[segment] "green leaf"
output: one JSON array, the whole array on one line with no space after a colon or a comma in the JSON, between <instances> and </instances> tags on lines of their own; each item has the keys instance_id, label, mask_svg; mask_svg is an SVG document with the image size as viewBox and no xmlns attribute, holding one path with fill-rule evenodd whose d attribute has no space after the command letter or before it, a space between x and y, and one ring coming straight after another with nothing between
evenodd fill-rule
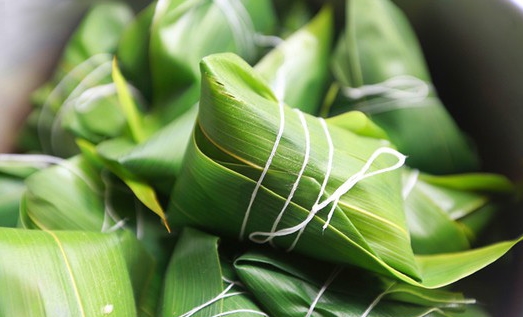
<instances>
[{"instance_id":1,"label":"green leaf","mask_svg":"<svg viewBox=\"0 0 523 317\"><path fill-rule=\"evenodd\" d=\"M85 149L102 161L105 167L106 167L126 184L134 194L139 201L152 211L159 216L166 229L170 232L165 213L160 203L155 189L148 183L137 175L132 173L122 166L118 160L118 157L123 153L132 147L129 142L123 139L114 139L109 141L102 143L97 147L85 141L82 143Z\"/></svg>"},{"instance_id":2,"label":"green leaf","mask_svg":"<svg viewBox=\"0 0 523 317\"><path fill-rule=\"evenodd\" d=\"M163 316L215 316L219 314L233 313L248 316L268 316L256 306L252 300L236 283L234 276L230 276L232 270L221 267L228 264L219 258L218 243L219 238L190 228L184 228L176 245L166 272L164 284L163 300L159 314Z\"/></svg>"},{"instance_id":3,"label":"green leaf","mask_svg":"<svg viewBox=\"0 0 523 317\"><path fill-rule=\"evenodd\" d=\"M0 316L93 316L137 316L137 302L133 293L140 294L147 289L147 284L132 284L141 280L139 276L151 269L150 262L131 235L125 233L108 235L97 233L61 231L59 232L0 228L0 288L3 295L0 299ZM137 270L137 259L141 258L141 267Z\"/></svg>"},{"instance_id":4,"label":"green leaf","mask_svg":"<svg viewBox=\"0 0 523 317\"><path fill-rule=\"evenodd\" d=\"M153 2L140 12L124 31L120 38L116 55L123 75L126 78L145 96L149 102L152 98L152 84L149 58L150 32L152 20L156 6L156 2Z\"/></svg>"},{"instance_id":5,"label":"green leaf","mask_svg":"<svg viewBox=\"0 0 523 317\"><path fill-rule=\"evenodd\" d=\"M339 115L331 117L326 120L329 124L336 125L342 128L353 132L357 134L371 137L375 138L388 139L388 135L367 116L363 113L358 111L350 111Z\"/></svg>"},{"instance_id":6,"label":"green leaf","mask_svg":"<svg viewBox=\"0 0 523 317\"><path fill-rule=\"evenodd\" d=\"M68 116L78 97L87 90L93 87L110 83L110 61L115 50L120 36L128 22L132 19L132 12L128 5L123 3L112 2L95 5L89 10L68 42L52 80L35 93L35 103L37 107L34 111L33 119L27 122L24 134L25 143L32 147L25 150L42 149L44 153L64 157L68 157L78 153L73 137L61 127L63 118Z\"/></svg>"},{"instance_id":7,"label":"green leaf","mask_svg":"<svg viewBox=\"0 0 523 317\"><path fill-rule=\"evenodd\" d=\"M14 227L18 224L20 202L25 186L23 180L11 177L0 175L0 227Z\"/></svg>"},{"instance_id":8,"label":"green leaf","mask_svg":"<svg viewBox=\"0 0 523 317\"><path fill-rule=\"evenodd\" d=\"M99 171L80 155L67 160L63 160L58 164L34 173L25 180L26 189L21 201L20 215L22 227L33 229L37 228L45 230L77 230L102 231L105 225L114 225L113 220L107 219L104 207L104 187L99 177Z\"/></svg>"},{"instance_id":9,"label":"green leaf","mask_svg":"<svg viewBox=\"0 0 523 317\"><path fill-rule=\"evenodd\" d=\"M198 107L193 107L164 127L160 129L141 144L135 144L128 140L122 138L109 140L98 144L98 150L100 154L108 159L116 161L131 173L147 181L166 192L170 193L175 180L179 173L187 145L190 139L198 109Z\"/></svg>"},{"instance_id":10,"label":"green leaf","mask_svg":"<svg viewBox=\"0 0 523 317\"><path fill-rule=\"evenodd\" d=\"M137 106L132 96L126 81L122 75L120 71L115 57L112 63L112 77L116 87L118 97L122 111L126 118L128 123L132 138L135 142L140 143L144 141L148 137L143 127L143 123L142 116L139 111Z\"/></svg>"},{"instance_id":11,"label":"green leaf","mask_svg":"<svg viewBox=\"0 0 523 317\"><path fill-rule=\"evenodd\" d=\"M402 163L402 156L391 148L387 141L358 135L334 125L324 125L322 119L304 115L277 101L272 91L258 74L237 56L230 54L216 54L204 58L202 65L202 95L197 127L186 156L186 163L174 188L169 211L175 226L190 224L217 234L249 239L259 243L270 242L277 246L328 261L355 265L423 288L438 288L452 283L481 269L501 257L521 239L507 241L464 252L437 254L429 256L414 256L411 246L403 207L401 171L396 170ZM368 172L370 177L358 178Z\"/></svg>"},{"instance_id":12,"label":"green leaf","mask_svg":"<svg viewBox=\"0 0 523 317\"><path fill-rule=\"evenodd\" d=\"M468 190L477 192L507 194L513 194L516 188L514 184L505 176L499 174L487 173L466 173L468 174L463 174L439 176L427 174L420 175L420 179L433 184L443 186L457 190Z\"/></svg>"},{"instance_id":13,"label":"green leaf","mask_svg":"<svg viewBox=\"0 0 523 317\"><path fill-rule=\"evenodd\" d=\"M178 111L174 108L193 106L198 100L198 88L191 101L183 105L171 106L173 100L177 99L193 86L198 86L200 80L198 65L202 57L213 53L230 51L237 53L253 62L257 57L258 52L254 41L256 33L265 33L272 29L275 19L270 0L215 1L207 0L171 0L159 2L156 7L151 28L149 54L150 67L153 86L153 102L156 106L163 105L157 111L156 116L164 122L168 122L176 116L171 113Z\"/></svg>"},{"instance_id":14,"label":"green leaf","mask_svg":"<svg viewBox=\"0 0 523 317\"><path fill-rule=\"evenodd\" d=\"M81 93L77 99L76 98L69 110L63 115L62 124L63 128L69 131L78 138L82 138L94 143L98 143L105 139L122 135L126 130L127 125L126 118L122 112L116 93L116 88L114 83L97 86L88 89Z\"/></svg>"},{"instance_id":15,"label":"green leaf","mask_svg":"<svg viewBox=\"0 0 523 317\"><path fill-rule=\"evenodd\" d=\"M88 13L82 20L81 24L75 31L68 43L65 49L60 68L65 70L66 73L73 68L90 57L99 54L110 53L114 52L124 30L134 17L132 10L128 4L120 2L110 2L106 3L101 3L92 6Z\"/></svg>"},{"instance_id":16,"label":"green leaf","mask_svg":"<svg viewBox=\"0 0 523 317\"><path fill-rule=\"evenodd\" d=\"M257 179L251 179L227 169L206 154L209 144L215 144L223 154L262 171L274 145L275 134L280 128L279 105L272 92L254 71L238 58L229 54L207 56L202 64L203 84L200 106L199 125L202 133L196 135L186 161L186 169L177 181L172 198L173 223L188 221L192 224L204 227L214 232L222 230L232 235L246 237L255 232L268 232L278 217L303 164L307 146L305 138L310 135L310 157L295 193L296 201L291 202L280 223L280 228L294 227L309 216L327 173L332 170L322 197L323 202L350 177L359 171L379 148L388 145L386 141L357 135L348 130L330 125L328 131L334 145L332 166L328 164L329 145L321 119L304 115L309 130L305 134L297 112L283 106L285 126L277 152L272 158L271 172L285 171L289 177L257 185ZM287 248L297 241L296 250L307 253L318 253L334 261L346 261L382 272L382 260L416 278L416 267L406 226L399 189L400 174L394 171L376 175L357 184L345 195L341 196L330 225L326 225L326 208L313 217L300 238L289 235L273 239L275 243ZM398 157L383 154L373 162L372 170L385 169L398 163ZM259 188L249 217L247 217L249 198Z\"/></svg>"},{"instance_id":17,"label":"green leaf","mask_svg":"<svg viewBox=\"0 0 523 317\"><path fill-rule=\"evenodd\" d=\"M454 252L470 248L477 235L493 216L499 204L500 197L499 193L510 188L511 184L505 177L499 175L485 174L470 174L439 176L420 174L415 170L404 172L404 192L406 211L414 250L420 254Z\"/></svg>"},{"instance_id":18,"label":"green leaf","mask_svg":"<svg viewBox=\"0 0 523 317\"><path fill-rule=\"evenodd\" d=\"M321 316L403 316L425 316L432 312L434 316L448 316L448 312L464 310L468 304L474 303L474 300L466 299L460 294L442 290L428 290L392 281L374 274L352 267L342 267L305 258L295 255L265 251L243 253L235 262L235 267L241 280L271 316Z\"/></svg>"},{"instance_id":19,"label":"green leaf","mask_svg":"<svg viewBox=\"0 0 523 317\"><path fill-rule=\"evenodd\" d=\"M457 281L489 265L497 260L510 250L515 245L523 240L523 237L513 240L500 242L483 247L461 252L439 254L433 255L423 255L417 256L417 261L423 273L423 285L432 288L441 287Z\"/></svg>"},{"instance_id":20,"label":"green leaf","mask_svg":"<svg viewBox=\"0 0 523 317\"><path fill-rule=\"evenodd\" d=\"M330 10L326 9L316 17L317 18L287 39L263 58L255 67L266 79L281 76L286 83L282 83L286 88L285 98L292 100L302 100L296 103L313 111L313 106L318 103L321 97L321 83L325 81L330 43L332 35L332 18ZM192 107L162 128L142 144L124 154L120 155L118 159L120 163L133 172L146 179L157 181L170 177L172 185L181 167L183 157L193 129L198 107ZM295 58L295 50L305 52L300 59ZM315 65L305 75L302 69L308 65Z\"/></svg>"},{"instance_id":21,"label":"green leaf","mask_svg":"<svg viewBox=\"0 0 523 317\"><path fill-rule=\"evenodd\" d=\"M318 112L319 107L326 85L331 45L333 34L333 14L330 7L322 10L317 16L270 51L256 64L255 68L270 85L272 89L280 94L279 98L283 99L287 104L295 106L305 112L313 114Z\"/></svg>"},{"instance_id":22,"label":"green leaf","mask_svg":"<svg viewBox=\"0 0 523 317\"><path fill-rule=\"evenodd\" d=\"M384 129L401 152L409 156L406 164L426 172L437 174L477 171L479 164L479 158L436 94L416 36L403 13L390 0L346 0L346 26L338 44L333 62L333 71L340 86L340 97L333 107L332 114L352 110L360 110L371 116L372 120Z\"/></svg>"}]
</instances>

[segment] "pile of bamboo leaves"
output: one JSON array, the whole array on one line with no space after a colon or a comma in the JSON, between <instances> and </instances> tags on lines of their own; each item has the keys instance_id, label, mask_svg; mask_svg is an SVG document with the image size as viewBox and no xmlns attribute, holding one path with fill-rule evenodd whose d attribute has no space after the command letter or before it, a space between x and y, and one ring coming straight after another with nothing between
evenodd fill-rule
<instances>
[{"instance_id":1,"label":"pile of bamboo leaves","mask_svg":"<svg viewBox=\"0 0 523 317\"><path fill-rule=\"evenodd\" d=\"M99 3L88 12L67 45L53 78L33 94L34 107L20 136L20 152L0 155L0 316L358 316L362 317L489 316L486 310L453 285L507 254L520 238L483 245L478 242L497 215L514 200L516 188L505 176L481 172L480 160L471 141L460 130L439 99L415 35L405 16L390 0L351 0L318 6L306 1L234 0L159 0L135 15L124 2Z\"/></svg>"}]
</instances>

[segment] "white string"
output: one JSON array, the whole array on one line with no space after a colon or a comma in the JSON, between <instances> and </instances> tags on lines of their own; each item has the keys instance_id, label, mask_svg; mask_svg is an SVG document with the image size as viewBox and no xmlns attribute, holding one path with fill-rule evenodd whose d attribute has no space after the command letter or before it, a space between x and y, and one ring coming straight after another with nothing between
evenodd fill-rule
<instances>
[{"instance_id":1,"label":"white string","mask_svg":"<svg viewBox=\"0 0 523 317\"><path fill-rule=\"evenodd\" d=\"M253 204L257 195L258 191L269 168L275 155L283 134L285 124L284 103L281 98L278 103L279 109L280 120L279 124L279 128L273 147L260 176L251 195L251 198L248 205L242 224L239 237L240 240L243 240L244 235L247 224Z\"/></svg>"},{"instance_id":2,"label":"white string","mask_svg":"<svg viewBox=\"0 0 523 317\"><path fill-rule=\"evenodd\" d=\"M276 47L284 42L285 41L281 38L277 36L273 35L266 35L258 33L254 33L254 42L257 46L264 47Z\"/></svg>"},{"instance_id":3,"label":"white string","mask_svg":"<svg viewBox=\"0 0 523 317\"><path fill-rule=\"evenodd\" d=\"M344 95L351 99L356 100L366 97L379 97L356 106L355 109L371 114L375 114L392 110L397 109L428 106L428 103L418 103L428 98L432 89L430 84L416 77L408 75L399 75L391 78L380 83L360 86L361 87L346 87L342 89ZM401 99L401 103L397 102Z\"/></svg>"},{"instance_id":4,"label":"white string","mask_svg":"<svg viewBox=\"0 0 523 317\"><path fill-rule=\"evenodd\" d=\"M43 115L45 111L47 111L50 106L51 102L55 101L59 96L62 91L63 86L73 79L77 74L90 68L94 65L100 64L101 65L111 60L112 54L102 53L101 54L97 54L90 57L74 67L71 71L64 76L49 94L44 103L37 121L37 129L39 140L45 152L50 152L45 147L47 146L46 141L47 141L43 136Z\"/></svg>"},{"instance_id":5,"label":"white string","mask_svg":"<svg viewBox=\"0 0 523 317\"><path fill-rule=\"evenodd\" d=\"M417 169L413 169L408 175L408 176L404 178L403 183L402 196L404 201L408 197L414 188L418 180L419 176L419 170Z\"/></svg>"},{"instance_id":6,"label":"white string","mask_svg":"<svg viewBox=\"0 0 523 317\"><path fill-rule=\"evenodd\" d=\"M383 297L389 294L393 293L395 292L390 290L396 285L396 282L394 282L384 291L376 297L366 310L360 317L367 317L370 313L379 303ZM460 304L474 304L477 302L473 299L465 299L461 301L460 300ZM435 307L434 307L429 310L430 311L425 312L422 316L425 316L434 311L442 312L439 308ZM447 308L455 308L459 307L459 304L451 303L449 304L444 306Z\"/></svg>"},{"instance_id":7,"label":"white string","mask_svg":"<svg viewBox=\"0 0 523 317\"><path fill-rule=\"evenodd\" d=\"M262 312L249 309L237 309L239 310L234 310L220 313L212 316L213 317L217 317L235 314L236 313L250 313L268 317L269 315L266 314Z\"/></svg>"},{"instance_id":8,"label":"white string","mask_svg":"<svg viewBox=\"0 0 523 317\"><path fill-rule=\"evenodd\" d=\"M323 286L322 287L313 301L305 317L310 317L312 314L316 306L323 294L338 275L342 270L342 267L338 266L337 266L330 275Z\"/></svg>"},{"instance_id":9,"label":"white string","mask_svg":"<svg viewBox=\"0 0 523 317\"><path fill-rule=\"evenodd\" d=\"M332 168L334 152L334 148L331 136L327 126L326 121L322 118L318 118L324 132L327 141L328 147L328 157L326 173L317 198L314 204L316 206L324 193L329 179ZM268 233L264 232L252 232L249 237L251 241L258 243L263 243L267 241L271 241L277 236L276 232L272 232ZM295 247L305 228L304 225L299 231L295 239L287 251L291 251ZM260 239L255 237L259 235L266 236L268 237L265 239ZM306 153L310 153L310 141L308 144L308 149L306 145ZM306 135L310 134L310 133L306 125L307 131ZM281 94L284 89L280 89L279 91ZM293 231L286 234L291 234L295 232ZM296 182L299 182L299 177L298 179ZM283 232L281 230L277 232Z\"/></svg>"},{"instance_id":10,"label":"white string","mask_svg":"<svg viewBox=\"0 0 523 317\"><path fill-rule=\"evenodd\" d=\"M0 162L21 163L28 163L33 165L29 166L40 169L46 168L52 165L57 165L64 168L79 178L94 192L99 195L101 195L97 185L92 182L85 174L83 171L70 164L67 160L57 157L49 155L41 154L22 154L0 153Z\"/></svg>"},{"instance_id":11,"label":"white string","mask_svg":"<svg viewBox=\"0 0 523 317\"><path fill-rule=\"evenodd\" d=\"M319 119L325 134L329 150L326 174L316 201L312 207L306 219L297 225L275 231L285 211L292 199L308 162L310 150L310 132L308 128L304 117L302 113L297 111L300 121L305 132L305 152L304 161L291 190L282 208L274 222L270 232L253 232L249 235L249 239L254 242L261 243L271 242L276 237L288 235L298 232L296 237L288 249L289 252L294 248L309 222L314 218L317 213L331 203L332 205L322 230L325 230L329 225L338 203L342 196L346 193L360 181L373 176L400 168L405 162L406 156L391 148L385 147L378 148L370 157L361 169L350 177L327 198L320 203L320 199L324 194L330 175L332 169L334 148L328 127L325 121L321 117ZM253 204L259 189L276 153L277 148L280 142L284 129L285 120L284 113L285 78L284 67L280 67L277 72L274 84L273 90L279 102L280 122L279 130L269 156L253 191L243 220L239 238L243 240L247 224ZM389 154L396 157L398 161L394 165L371 172L368 172L375 160L382 154ZM258 238L260 236L265 238Z\"/></svg>"},{"instance_id":12,"label":"white string","mask_svg":"<svg viewBox=\"0 0 523 317\"><path fill-rule=\"evenodd\" d=\"M181 315L179 316L182 317L189 317L193 315L202 309L220 300L225 298L242 294L244 294L244 292L238 292L228 293L235 285L236 284L232 283L226 287L219 295L204 303L200 305Z\"/></svg>"},{"instance_id":13,"label":"white string","mask_svg":"<svg viewBox=\"0 0 523 317\"><path fill-rule=\"evenodd\" d=\"M332 194L326 199L320 203L315 204L310 211L306 219L297 225L274 232L253 232L250 236L251 240L255 242L257 241L256 236L275 237L286 236L301 230L307 226L310 221L314 218L317 213L331 203L333 203L333 206L329 212L328 217L323 227L323 231L328 227L336 206L341 197L351 189L357 183L362 180L373 176L394 170L400 168L404 163L406 157L397 151L386 147L381 147L376 150L361 169L350 177ZM375 160L382 154L390 154L397 158L397 162L394 165L371 172L367 173ZM296 243L294 243L288 251L292 250Z\"/></svg>"},{"instance_id":14,"label":"white string","mask_svg":"<svg viewBox=\"0 0 523 317\"><path fill-rule=\"evenodd\" d=\"M223 13L230 25L232 33L239 50L244 52L249 59L254 57L255 55L253 39L254 30L254 26L249 13L240 0L215 0L214 1Z\"/></svg>"},{"instance_id":15,"label":"white string","mask_svg":"<svg viewBox=\"0 0 523 317\"><path fill-rule=\"evenodd\" d=\"M145 234L145 222L144 215L143 204L139 203L135 197L136 213L136 236L138 240L142 240L144 238Z\"/></svg>"},{"instance_id":16,"label":"white string","mask_svg":"<svg viewBox=\"0 0 523 317\"><path fill-rule=\"evenodd\" d=\"M85 112L89 111L93 105L92 101L101 98L110 96L115 95L117 91L115 83L108 83L108 84L96 86L87 89L83 92L80 95L76 100L75 107L78 111Z\"/></svg>"},{"instance_id":17,"label":"white string","mask_svg":"<svg viewBox=\"0 0 523 317\"><path fill-rule=\"evenodd\" d=\"M400 168L405 162L406 156L395 150L391 148L387 147L381 147L376 150L373 153L362 168L358 172L354 174L348 179L339 187L335 191L335 192L322 202L314 205L311 212L316 212L322 209L332 202L339 200L341 196L348 192L356 183L364 179ZM383 154L389 154L396 157L398 161L394 165L374 171L367 173L370 168L376 159ZM328 222L324 225L327 226Z\"/></svg>"},{"instance_id":18,"label":"white string","mask_svg":"<svg viewBox=\"0 0 523 317\"><path fill-rule=\"evenodd\" d=\"M286 83L286 72L287 64L285 63L280 67L278 68L274 81L272 84L271 88L273 91L280 104L284 105L285 95L285 91L287 86Z\"/></svg>"},{"instance_id":19,"label":"white string","mask_svg":"<svg viewBox=\"0 0 523 317\"><path fill-rule=\"evenodd\" d=\"M297 109L294 109L297 113L304 131L305 141L305 150L304 159L296 180L293 185L289 194L286 200L271 229L271 233L275 232L280 221L288 205L290 204L304 172L309 160L310 154L310 137L309 132L305 118L302 112ZM258 241L256 242L261 243L270 242L273 246L273 236L269 236L267 239Z\"/></svg>"},{"instance_id":20,"label":"white string","mask_svg":"<svg viewBox=\"0 0 523 317\"><path fill-rule=\"evenodd\" d=\"M224 277L221 279L230 284L219 295L203 304L196 307L187 312L179 317L189 317L200 311L202 309L222 299L238 295L245 294L245 292L235 292L227 294L235 285L241 285L241 283L236 281L232 281ZM269 316L262 312L254 310L248 309L236 309L238 310L233 310L219 313L211 317L217 317L229 315L237 313L250 313L257 314L263 316Z\"/></svg>"},{"instance_id":21,"label":"white string","mask_svg":"<svg viewBox=\"0 0 523 317\"><path fill-rule=\"evenodd\" d=\"M152 24L154 26L155 26L164 14L168 8L168 1L166 0L158 0L155 7L153 15Z\"/></svg>"},{"instance_id":22,"label":"white string","mask_svg":"<svg viewBox=\"0 0 523 317\"><path fill-rule=\"evenodd\" d=\"M444 311L443 312L440 308L434 307L432 307L421 315L417 316L420 317L430 316L428 315L431 314L435 312L437 312L442 315L444 316L446 315Z\"/></svg>"},{"instance_id":23,"label":"white string","mask_svg":"<svg viewBox=\"0 0 523 317\"><path fill-rule=\"evenodd\" d=\"M121 219L112 226L101 230L102 233L111 233L123 228L124 228L127 221L127 219ZM105 217L104 219L104 225L105 223Z\"/></svg>"},{"instance_id":24,"label":"white string","mask_svg":"<svg viewBox=\"0 0 523 317\"><path fill-rule=\"evenodd\" d=\"M317 205L324 194L332 169L334 153L334 147L330 133L326 122L323 118L319 118L320 123L324 132L327 141L328 149L328 155L327 166L325 176L322 183L319 193L313 206ZM289 252L293 250L305 229L305 225L304 227L300 229L293 242L287 250Z\"/></svg>"},{"instance_id":25,"label":"white string","mask_svg":"<svg viewBox=\"0 0 523 317\"><path fill-rule=\"evenodd\" d=\"M374 307L376 307L383 297L389 293L389 290L396 284L394 281L394 283L390 285L387 289L377 296L360 317L367 317L370 313Z\"/></svg>"},{"instance_id":26,"label":"white string","mask_svg":"<svg viewBox=\"0 0 523 317\"><path fill-rule=\"evenodd\" d=\"M66 160L62 158L49 155L41 154L18 154L4 153L0 153L0 162L19 163L28 163L33 164L32 168L33 167L40 169L48 167L52 165L60 165L65 164Z\"/></svg>"},{"instance_id":27,"label":"white string","mask_svg":"<svg viewBox=\"0 0 523 317\"><path fill-rule=\"evenodd\" d=\"M354 106L354 110L358 110L367 114L377 114L387 112L394 110L404 109L411 108L419 108L428 107L434 104L433 103L427 102L418 102L422 100L409 99L401 100L402 101L388 99L378 98L385 101L377 101L378 99L372 99L372 101L367 101L359 103ZM428 97L424 99L425 101L432 100L436 101L438 99L434 97Z\"/></svg>"},{"instance_id":28,"label":"white string","mask_svg":"<svg viewBox=\"0 0 523 317\"><path fill-rule=\"evenodd\" d=\"M60 108L53 122L51 127L50 142L50 150L54 152L58 139L54 137L60 130L61 119L66 111L74 105L74 101L73 99L76 95L80 94L86 90L85 86L90 85L97 83L107 76L111 74L111 62L107 61L94 69L80 81L73 91L69 95Z\"/></svg>"},{"instance_id":29,"label":"white string","mask_svg":"<svg viewBox=\"0 0 523 317\"><path fill-rule=\"evenodd\" d=\"M400 76L395 76L382 82L375 84L363 85L359 87L346 87L341 91L348 97L352 99L358 99L371 96L382 95L393 99L418 98L422 100L430 93L431 88L426 82L414 76L406 75L398 75Z\"/></svg>"},{"instance_id":30,"label":"white string","mask_svg":"<svg viewBox=\"0 0 523 317\"><path fill-rule=\"evenodd\" d=\"M229 279L227 277L223 276L222 277L222 281L223 281L229 284L235 284L233 285L244 286L241 283L241 282Z\"/></svg>"}]
</instances>

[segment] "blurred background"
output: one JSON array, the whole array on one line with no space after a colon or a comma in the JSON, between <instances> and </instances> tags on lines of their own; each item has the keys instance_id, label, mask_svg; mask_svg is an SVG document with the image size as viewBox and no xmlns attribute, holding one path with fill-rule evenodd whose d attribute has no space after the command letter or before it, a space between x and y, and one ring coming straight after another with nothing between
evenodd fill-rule
<instances>
[{"instance_id":1,"label":"blurred background","mask_svg":"<svg viewBox=\"0 0 523 317\"><path fill-rule=\"evenodd\" d=\"M407 14L419 37L439 95L461 126L475 141L483 159L485 170L504 174L517 181L523 180L523 0L394 0ZM19 128L29 110L30 93L49 77L67 39L92 0L20 0L16 1L0 0L0 152L11 152ZM491 309L495 317L523 317L523 247L520 245L498 262L477 274L473 280L467 279L461 283L470 291L467 295L478 298ZM502 216L497 229L502 231L504 237L514 238L523 232L523 206L518 206ZM137 11L149 2L145 0L128 1Z\"/></svg>"},{"instance_id":2,"label":"blurred background","mask_svg":"<svg viewBox=\"0 0 523 317\"><path fill-rule=\"evenodd\" d=\"M31 92L48 78L60 54L61 49L89 3L88 1L57 0L26 0L14 1L0 0L0 123L0 152L5 152L12 148L18 129L29 109L29 97Z\"/></svg>"},{"instance_id":3,"label":"blurred background","mask_svg":"<svg viewBox=\"0 0 523 317\"><path fill-rule=\"evenodd\" d=\"M394 0L407 13L418 35L439 95L458 123L476 143L486 171L501 173L520 183L523 177L523 0L424 0L418 1ZM462 283L470 296L475 297L490 307L494 316L522 317L523 313L523 247L520 245L498 262L475 275L473 279L465 279ZM492 232L497 232L502 237L514 238L523 232L523 205L519 204L502 215Z\"/></svg>"},{"instance_id":4,"label":"blurred background","mask_svg":"<svg viewBox=\"0 0 523 317\"><path fill-rule=\"evenodd\" d=\"M95 0L20 0L14 1L0 0L0 152L5 152L12 149L19 128L30 108L30 93L48 79L56 65L57 61L68 38L75 28L84 13ZM152 1L144 0L128 0L136 12Z\"/></svg>"}]
</instances>

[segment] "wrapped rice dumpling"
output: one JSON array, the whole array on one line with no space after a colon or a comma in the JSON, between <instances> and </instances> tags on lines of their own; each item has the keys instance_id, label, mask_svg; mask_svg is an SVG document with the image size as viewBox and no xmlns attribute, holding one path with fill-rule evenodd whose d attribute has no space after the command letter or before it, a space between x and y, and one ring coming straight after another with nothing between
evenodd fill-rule
<instances>
[{"instance_id":1,"label":"wrapped rice dumpling","mask_svg":"<svg viewBox=\"0 0 523 317\"><path fill-rule=\"evenodd\" d=\"M423 316L459 316L473 306L474 300L465 298L462 294L443 290L428 290L392 280L354 267L344 267L265 248L254 248L246 251L230 240L222 239L186 226L181 231L166 272L160 314L176 316L218 316L232 314L242 316L365 316L369 317L386 316L418 317Z\"/></svg>"},{"instance_id":2,"label":"wrapped rice dumpling","mask_svg":"<svg viewBox=\"0 0 523 317\"><path fill-rule=\"evenodd\" d=\"M326 82L330 52L333 23L331 9L325 8L311 22L305 25L286 39L272 39L276 47L269 51L255 67L266 80L281 87L283 98L294 102L307 112L317 112ZM143 178L170 190L173 182L179 172L185 148L187 147L197 114L197 107L193 106L184 112L180 112L177 117L155 133L143 143L136 145L127 140L118 139L105 142L99 147L99 151L106 157L116 161L127 169ZM186 107L179 104L180 99L170 106L179 107ZM295 55L296 51L303 52L298 59ZM193 85L197 89L199 80L195 79ZM195 98L199 97L199 90L194 94ZM309 71L304 74L303 69L307 67ZM187 63L193 62L197 65L196 61L188 60ZM196 99L189 103L194 106ZM195 77L200 78L199 72Z\"/></svg>"},{"instance_id":3,"label":"wrapped rice dumpling","mask_svg":"<svg viewBox=\"0 0 523 317\"><path fill-rule=\"evenodd\" d=\"M419 286L433 288L447 285L487 265L502 255L518 241L508 241L480 249L441 256L415 256L410 244L410 238L404 211L401 177L405 156L395 150L389 141L376 137L379 130L361 127L372 127L361 117L358 124L343 126L292 109L279 100L260 76L245 62L233 54L217 54L206 57L202 62L202 89L199 114L193 138L186 154L184 167L173 191L169 211L171 223L175 226L192 225L217 234L230 236L259 243L271 243L275 246L332 262L356 265ZM359 127L366 133L355 133L355 127Z\"/></svg>"},{"instance_id":4,"label":"wrapped rice dumpling","mask_svg":"<svg viewBox=\"0 0 523 317\"><path fill-rule=\"evenodd\" d=\"M442 317L459 316L473 306L474 300L465 298L462 294L443 290L428 290L392 280L352 267L343 267L316 261L291 254L257 250L242 254L235 262L236 271L245 286L254 296L265 310L272 316L334 316L379 317L386 316L417 317L421 316Z\"/></svg>"},{"instance_id":5,"label":"wrapped rice dumpling","mask_svg":"<svg viewBox=\"0 0 523 317\"><path fill-rule=\"evenodd\" d=\"M275 17L271 2L267 0L225 0L221 1L201 0L170 0L157 2L151 23L149 42L137 44L149 45L148 60L142 62L148 63L153 87L152 101L156 118L164 123L169 122L181 113L198 102L199 92L199 79L200 75L198 66L200 59L209 54L221 52L234 52L253 63L259 58L260 50L255 40L257 34L269 33L274 27ZM176 105L172 104L177 100Z\"/></svg>"},{"instance_id":6,"label":"wrapped rice dumpling","mask_svg":"<svg viewBox=\"0 0 523 317\"><path fill-rule=\"evenodd\" d=\"M415 278L419 278L412 254L408 252L410 243L402 207L401 193L398 189L401 173L393 170L400 166L405 157L388 146L388 141L361 136L336 126L328 126L325 121L291 109L278 100L264 82L244 61L231 54L219 54L205 58L202 67L202 95L197 130L186 160L190 162L177 183L173 196L174 222L178 218L208 218L204 213L186 214L199 209L190 202L191 196L177 194L195 177L194 172L207 174L208 187L215 182L226 182L226 178L239 179L231 182L231 189L215 184L227 191L234 189L241 190L233 195L224 193L228 197L227 201L220 197L222 208L229 209L230 217L221 219L229 232L242 238L269 239L287 248L315 252L319 246L313 237L333 238L333 242L322 248L324 255L334 260L345 257L357 262L367 257L390 263ZM330 223L318 216L307 220L313 207L324 216L333 213ZM300 226L292 232L278 237L272 235L280 228ZM374 231L363 225L369 221L365 216L370 208L377 216L372 219ZM198 164L215 164L213 158L221 162L211 168L224 175L219 177ZM342 242L355 245L350 248L339 248L335 245ZM218 228L214 221L206 226L210 231ZM221 214L218 204L210 212ZM358 183L353 174L365 179ZM196 188L190 192L206 194ZM340 235L336 228L344 228ZM354 187L350 191L345 187Z\"/></svg>"},{"instance_id":7,"label":"wrapped rice dumpling","mask_svg":"<svg viewBox=\"0 0 523 317\"><path fill-rule=\"evenodd\" d=\"M407 165L429 173L439 174L476 171L479 166L479 159L473 148L447 111L436 93L416 37L406 17L390 0L346 0L346 26L337 46L333 64L333 71L340 87L339 98L332 107L331 113L359 110L367 114L388 133L391 139L401 152L409 156Z\"/></svg>"},{"instance_id":8,"label":"wrapped rice dumpling","mask_svg":"<svg viewBox=\"0 0 523 317\"><path fill-rule=\"evenodd\" d=\"M91 89L98 87L106 87L102 89L96 89L97 95L107 94L108 86L111 82L111 61L121 35L127 25L133 18L132 11L129 6L123 3L101 3L91 8L67 44L53 79L36 91L33 97L35 108L29 117L21 141L21 145L24 150L37 150L44 153L64 157L69 157L79 152L70 133L63 126L65 119L71 121L71 115L79 109L75 109L77 103L85 103L87 95L92 97L95 93ZM75 120L74 129L79 130L84 134L88 133L81 127L79 122ZM91 120L87 116L78 120ZM113 126L110 133L119 128ZM90 108L84 107L83 111L88 112ZM81 97L86 91L90 92ZM91 133L98 135L98 131Z\"/></svg>"},{"instance_id":9,"label":"wrapped rice dumpling","mask_svg":"<svg viewBox=\"0 0 523 317\"><path fill-rule=\"evenodd\" d=\"M284 40L275 39L277 46L267 53L254 67L270 85L273 90L280 94L279 98L307 113L314 114L318 113L327 84L328 70L331 54L331 44L333 36L333 15L331 7L325 7L308 23L303 26Z\"/></svg>"}]
</instances>

